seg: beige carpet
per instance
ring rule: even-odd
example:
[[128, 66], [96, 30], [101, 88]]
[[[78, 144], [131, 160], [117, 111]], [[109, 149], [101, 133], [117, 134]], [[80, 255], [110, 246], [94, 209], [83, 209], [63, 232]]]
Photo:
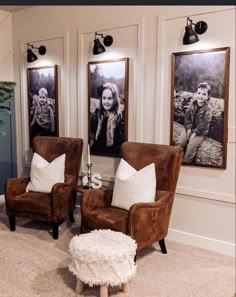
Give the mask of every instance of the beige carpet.
[[[69, 271], [67, 267], [70, 262], [68, 251], [68, 245], [70, 240], [74, 235], [79, 233], [80, 217], [77, 211], [75, 224], [64, 223], [60, 227], [59, 240], [52, 240], [50, 225], [39, 223], [17, 218], [16, 232], [10, 232], [6, 215], [4, 201], [0, 199], [0, 297], [77, 297], [74, 290], [76, 282], [75, 278]], [[168, 255], [163, 255], [160, 251], [158, 245], [149, 248], [137, 254], [137, 263], [138, 267], [136, 276], [130, 282], [130, 297], [233, 297], [235, 290], [235, 258], [181, 244], [167, 240]], [[86, 286], [82, 296], [99, 297], [99, 288]], [[125, 297], [128, 295], [121, 292], [118, 287], [109, 288], [109, 297]]]

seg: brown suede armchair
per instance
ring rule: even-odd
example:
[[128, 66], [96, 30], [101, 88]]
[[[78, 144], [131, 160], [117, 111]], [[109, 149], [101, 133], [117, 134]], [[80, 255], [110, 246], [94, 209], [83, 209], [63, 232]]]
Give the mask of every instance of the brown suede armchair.
[[79, 138], [57, 137], [50, 137], [38, 136], [33, 139], [33, 152], [35, 152], [41, 156], [49, 162], [51, 162], [56, 158], [64, 153], [66, 154], [65, 163], [65, 183], [55, 183], [50, 193], [31, 192], [26, 192], [26, 187], [30, 180], [30, 178], [14, 178], [8, 179], [5, 185], [5, 190], [6, 212], [9, 218], [10, 230], [15, 232], [15, 217], [22, 217], [40, 221], [51, 222], [53, 229], [53, 238], [58, 240], [58, 225], [69, 217], [72, 223], [74, 222], [73, 211], [75, 207], [76, 195], [75, 187], [77, 183], [79, 174], [83, 145], [83, 140]]
[[137, 170], [139, 170], [148, 165], [154, 162], [156, 173], [156, 194], [154, 203], [137, 203], [132, 205], [128, 211], [111, 206], [112, 196], [112, 190], [102, 189], [97, 190], [93, 189], [85, 190], [82, 195], [81, 204], [82, 223], [81, 224], [81, 232], [85, 233], [95, 229], [109, 229], [122, 232], [132, 237], [138, 244], [137, 250], [140, 250], [158, 241], [159, 242], [162, 253], [167, 253], [164, 239], [167, 235], [172, 206], [177, 182], [182, 161], [183, 154], [183, 150], [179, 147], [165, 145], [124, 142], [121, 147], [121, 157]]

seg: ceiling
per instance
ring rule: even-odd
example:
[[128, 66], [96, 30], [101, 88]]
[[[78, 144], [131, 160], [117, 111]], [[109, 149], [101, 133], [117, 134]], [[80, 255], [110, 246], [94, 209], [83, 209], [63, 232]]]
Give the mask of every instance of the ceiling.
[[23, 9], [29, 8], [33, 6], [21, 6], [23, 5], [19, 6], [4, 6], [0, 5], [0, 10], [6, 11], [13, 12]]

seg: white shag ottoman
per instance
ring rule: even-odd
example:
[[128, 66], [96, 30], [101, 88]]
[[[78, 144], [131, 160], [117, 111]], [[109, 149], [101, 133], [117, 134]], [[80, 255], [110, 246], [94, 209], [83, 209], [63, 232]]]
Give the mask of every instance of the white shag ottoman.
[[69, 270], [77, 277], [76, 292], [81, 295], [83, 288], [83, 284], [88, 284], [89, 286], [100, 285], [100, 297], [108, 297], [108, 285], [113, 286], [122, 285], [122, 288], [125, 293], [129, 293], [128, 281], [136, 274], [136, 265], [134, 261], [134, 258], [136, 254], [137, 244], [132, 238], [122, 233], [109, 230], [95, 230], [88, 233], [73, 237], [69, 245], [69, 251], [72, 258], [72, 262], [69, 266]]

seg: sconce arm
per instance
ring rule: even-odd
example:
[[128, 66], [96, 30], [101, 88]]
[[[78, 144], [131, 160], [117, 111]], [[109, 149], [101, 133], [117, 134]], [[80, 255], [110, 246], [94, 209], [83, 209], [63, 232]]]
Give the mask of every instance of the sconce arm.
[[103, 34], [102, 34], [95, 32], [95, 39], [97, 35], [102, 37], [103, 38], [104, 38]]

